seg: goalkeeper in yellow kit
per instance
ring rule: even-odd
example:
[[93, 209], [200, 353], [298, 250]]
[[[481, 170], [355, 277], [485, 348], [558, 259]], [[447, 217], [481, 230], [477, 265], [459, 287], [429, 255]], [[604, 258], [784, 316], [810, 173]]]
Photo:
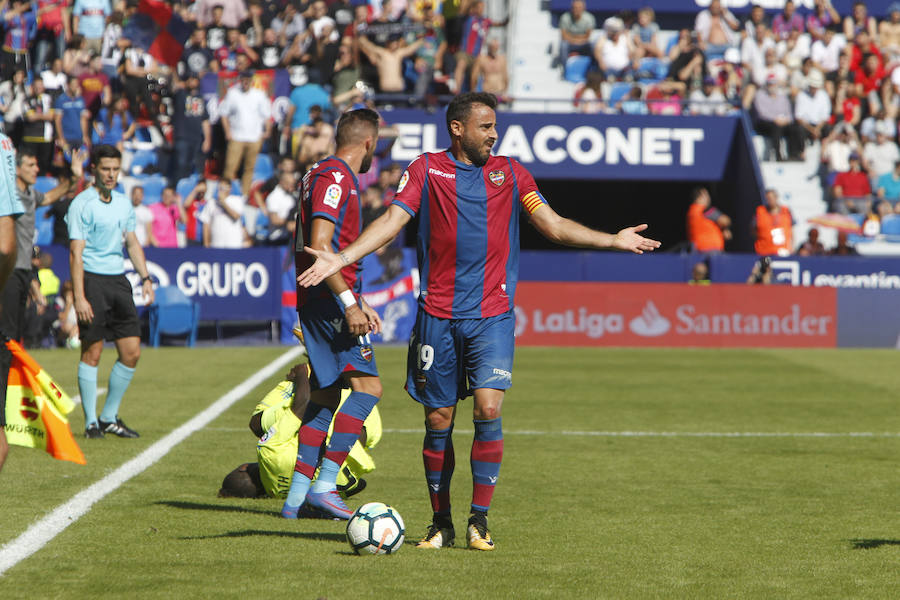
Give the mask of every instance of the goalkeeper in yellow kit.
[[[294, 366], [282, 381], [271, 390], [256, 406], [252, 414], [249, 427], [259, 438], [257, 445], [258, 463], [244, 463], [226, 476], [219, 492], [220, 497], [266, 497], [285, 498], [289, 489], [297, 455], [298, 444], [297, 433], [301, 424], [300, 415], [304, 413], [310, 392], [308, 379], [310, 367], [304, 363]], [[349, 497], [363, 490], [367, 484], [361, 476], [374, 470], [375, 464], [368, 450], [378, 443], [382, 435], [382, 425], [377, 406], [366, 420], [359, 440], [355, 443], [342, 466], [337, 479], [337, 487], [342, 496]], [[350, 392], [348, 388], [342, 392], [342, 402]]]

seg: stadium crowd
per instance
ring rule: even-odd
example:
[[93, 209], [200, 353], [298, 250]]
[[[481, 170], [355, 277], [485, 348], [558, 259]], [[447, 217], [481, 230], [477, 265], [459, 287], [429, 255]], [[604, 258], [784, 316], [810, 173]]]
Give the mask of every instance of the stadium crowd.
[[[107, 142], [125, 151], [123, 182], [138, 209], [138, 237], [149, 246], [169, 247], [195, 244], [230, 248], [287, 242], [293, 225], [300, 177], [311, 164], [333, 151], [333, 122], [348, 107], [389, 103], [435, 105], [447, 95], [469, 89], [483, 89], [503, 96], [507, 85], [506, 63], [498, 42], [487, 38], [490, 27], [506, 25], [486, 19], [483, 0], [372, 0], [192, 0], [168, 3], [176, 16], [194, 28], [176, 65], [163, 64], [138, 44], [140, 19], [138, 0], [3, 0], [0, 4], [4, 44], [0, 56], [0, 125], [18, 148], [26, 148], [37, 156], [41, 177], [63, 177], [74, 150]], [[359, 182], [373, 212], [389, 201], [399, 180], [399, 171], [384, 162], [391, 140], [385, 141], [379, 165]], [[290, 102], [285, 115], [275, 114], [267, 81], [253, 76], [257, 70], [284, 69], [290, 77]], [[68, 243], [63, 218], [74, 193], [63, 198], [40, 216], [55, 220], [53, 243]], [[200, 84], [212, 74], [221, 102], [207, 104]]]
[[789, 0], [775, 15], [756, 3], [742, 21], [716, 0], [697, 14], [693, 28], [666, 34], [655, 21], [654, 9], [625, 10], [598, 25], [594, 16], [585, 11], [584, 0], [573, 0], [571, 7], [559, 20], [562, 75], [577, 80], [584, 72], [585, 82], [576, 92], [576, 104], [582, 112], [618, 112], [632, 114], [722, 114], [742, 108], [750, 112], [756, 132], [766, 139], [766, 156], [779, 161], [802, 160], [809, 145], [821, 145], [821, 180], [833, 212], [880, 218], [900, 211], [900, 153], [897, 146], [897, 119], [900, 100], [900, 2], [893, 2], [881, 22], [868, 15], [865, 2], [855, 2], [851, 14], [840, 15], [828, 0], [816, 0], [814, 9], [802, 12]]

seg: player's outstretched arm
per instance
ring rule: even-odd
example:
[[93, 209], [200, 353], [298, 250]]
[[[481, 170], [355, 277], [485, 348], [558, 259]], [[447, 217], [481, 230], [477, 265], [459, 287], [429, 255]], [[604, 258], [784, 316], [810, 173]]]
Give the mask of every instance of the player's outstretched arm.
[[556, 243], [573, 247], [622, 250], [641, 254], [646, 251], [651, 251], [661, 246], [660, 242], [641, 236], [639, 232], [646, 230], [649, 225], [645, 224], [623, 229], [614, 235], [589, 228], [568, 218], [561, 217], [549, 205], [543, 204], [531, 215], [531, 223], [545, 238]]
[[337, 272], [342, 268], [359, 260], [392, 240], [403, 228], [412, 217], [403, 209], [396, 205], [391, 205], [385, 213], [370, 224], [355, 241], [343, 249], [339, 254], [326, 250], [318, 250], [308, 247], [303, 248], [306, 252], [316, 257], [314, 264], [297, 278], [298, 284], [304, 287], [309, 287], [317, 285], [327, 277]]

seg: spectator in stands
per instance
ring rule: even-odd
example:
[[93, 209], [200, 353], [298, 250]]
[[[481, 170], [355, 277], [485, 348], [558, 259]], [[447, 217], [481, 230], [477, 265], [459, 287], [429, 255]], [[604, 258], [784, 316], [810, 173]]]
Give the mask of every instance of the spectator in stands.
[[702, 81], [708, 74], [706, 57], [697, 42], [696, 35], [687, 32], [680, 35], [678, 42], [669, 55], [671, 59], [667, 79], [688, 85], [696, 81]]
[[53, 124], [55, 119], [52, 98], [44, 91], [44, 85], [42, 79], [36, 79], [32, 84], [30, 94], [26, 97], [25, 123], [23, 129], [23, 143], [25, 147], [30, 149], [36, 158], [41, 173], [48, 176], [53, 155], [54, 147]]
[[730, 227], [732, 222], [729, 217], [711, 205], [711, 198], [709, 192], [704, 188], [700, 187], [694, 189], [691, 194], [692, 203], [687, 211], [687, 230], [688, 240], [698, 252], [719, 252], [724, 251], [724, 243], [732, 238]]
[[881, 233], [881, 224], [883, 219], [889, 216], [893, 218], [893, 211], [891, 205], [886, 201], [876, 199], [864, 219], [861, 228], [862, 235], [869, 237], [873, 237]]
[[768, 46], [764, 52], [764, 61], [761, 68], [755, 68], [752, 74], [754, 84], [760, 89], [768, 85], [768, 81], [773, 77], [777, 87], [783, 90], [787, 89], [789, 82], [789, 72], [786, 66], [782, 63], [778, 61], [776, 49], [772, 46]]
[[765, 256], [777, 255], [782, 256], [789, 256], [793, 248], [792, 237], [793, 218], [790, 211], [787, 207], [780, 204], [777, 190], [770, 188], [766, 190], [766, 204], [757, 207], [752, 226], [752, 231], [755, 239], [754, 246], [755, 251], [758, 255]]
[[[447, 45], [440, 15], [434, 12], [433, 8], [429, 5], [424, 8], [422, 22], [426, 29], [422, 38], [423, 43], [416, 53], [414, 60], [414, 69], [417, 76], [413, 88], [413, 94], [421, 99], [427, 94], [434, 93], [435, 83], [444, 83], [447, 79], [443, 76], [444, 62]], [[334, 90], [335, 96], [339, 93]]]
[[474, 0], [469, 8], [467, 17], [463, 23], [462, 36], [459, 50], [455, 56], [457, 62], [451, 86], [451, 91], [456, 92], [455, 86], [461, 89], [467, 81], [465, 77], [477, 57], [481, 52], [482, 46], [491, 27], [505, 27], [509, 20], [508, 18], [500, 22], [495, 22], [484, 16], [486, 3], [482, 0]]
[[285, 47], [280, 44], [278, 37], [274, 30], [266, 27], [263, 31], [258, 49], [259, 60], [258, 67], [264, 69], [272, 69], [277, 68], [280, 64]]
[[367, 187], [363, 195], [362, 218], [364, 228], [370, 223], [383, 214], [387, 209], [384, 203], [384, 190], [378, 184]]
[[89, 123], [90, 113], [87, 109], [84, 99], [81, 94], [80, 81], [75, 77], [70, 75], [65, 92], [56, 99], [54, 103], [57, 143], [62, 150], [67, 153], [81, 146], [90, 147]]
[[632, 42], [635, 49], [635, 56], [637, 59], [648, 58], [663, 58], [664, 54], [658, 45], [657, 36], [659, 30], [659, 26], [655, 21], [655, 12], [651, 7], [645, 6], [638, 11], [637, 16], [637, 22], [631, 27]]
[[687, 283], [691, 285], [702, 285], [704, 286], [712, 284], [709, 278], [709, 268], [705, 260], [694, 264], [692, 268], [692, 274], [691, 278]]
[[[226, 158], [223, 177], [230, 182], [236, 175], [239, 167], [243, 166], [242, 191], [244, 199], [248, 197], [252, 181], [254, 165], [264, 140], [268, 139], [271, 129], [271, 102], [266, 94], [260, 89], [253, 87], [253, 73], [245, 71], [240, 73], [239, 84], [231, 87], [219, 107], [220, 118], [227, 142]], [[223, 200], [217, 204], [224, 204]]]
[[564, 67], [568, 57], [572, 54], [591, 56], [592, 52], [591, 36], [597, 25], [594, 16], [585, 10], [585, 0], [573, 0], [569, 11], [565, 12], [560, 18], [559, 25], [561, 39], [558, 61], [560, 65]]
[[51, 96], [55, 100], [65, 89], [67, 80], [69, 76], [62, 70], [62, 60], [59, 58], [54, 58], [50, 64], [49, 69], [44, 70], [40, 73], [40, 77], [44, 83], [45, 89]]
[[144, 189], [141, 185], [136, 185], [131, 188], [131, 200], [135, 215], [135, 234], [139, 243], [143, 247], [149, 246], [151, 237], [151, 230], [153, 219], [153, 215], [148, 206], [143, 203], [144, 199]]
[[840, 15], [834, 8], [829, 0], [815, 0], [815, 4], [813, 10], [808, 14], [805, 22], [806, 30], [814, 41], [822, 40], [826, 35], [826, 31], [831, 30], [834, 34], [834, 30], [840, 26]]
[[123, 30], [124, 15], [122, 11], [115, 9], [109, 18], [103, 34], [100, 53], [104, 70], [108, 73], [112, 73], [117, 72], [121, 58], [119, 54], [119, 41], [122, 37]]
[[838, 174], [834, 180], [833, 189], [833, 194], [835, 201], [834, 211], [843, 214], [855, 213], [866, 214], [871, 206], [871, 187], [869, 177], [862, 169], [860, 156], [856, 151], [849, 155], [849, 170]]
[[829, 255], [836, 256], [853, 256], [858, 254], [855, 248], [849, 244], [848, 240], [849, 238], [847, 232], [839, 230], [837, 240], [837, 245], [828, 252]]
[[156, 202], [149, 207], [152, 214], [152, 224], [150, 229], [149, 244], [155, 247], [166, 248], [178, 248], [177, 225], [186, 221], [186, 216], [180, 198], [173, 187], [167, 186], [163, 189], [160, 202]]
[[812, 143], [820, 140], [827, 134], [832, 110], [831, 100], [823, 88], [824, 78], [818, 70], [812, 70], [807, 78], [808, 89], [799, 93], [796, 100], [794, 113], [796, 121], [800, 128], [804, 144], [808, 141]]
[[858, 152], [860, 148], [859, 140], [854, 129], [846, 123], [839, 123], [823, 141], [821, 159], [826, 171], [829, 175], [849, 170], [849, 156], [854, 152]]
[[134, 135], [136, 128], [134, 120], [126, 107], [126, 100], [118, 94], [113, 99], [109, 107], [101, 109], [93, 123], [92, 145], [105, 144], [113, 145], [121, 152], [124, 148], [124, 142], [130, 140]]
[[112, 8], [109, 0], [75, 0], [72, 12], [72, 30], [83, 36], [86, 48], [99, 53], [102, 47], [102, 39], [106, 23], [106, 18], [112, 14]]
[[68, 8], [70, 4], [69, 0], [36, 0], [37, 12], [37, 27], [34, 50], [35, 56], [35, 65], [38, 70], [43, 70], [52, 62], [53, 58], [61, 58], [65, 49], [65, 43], [71, 36], [69, 13]]
[[808, 232], [808, 239], [797, 248], [796, 254], [800, 256], [820, 256], [826, 253], [824, 246], [819, 241], [819, 232], [817, 228], [811, 228]]
[[598, 39], [594, 47], [594, 56], [600, 71], [609, 79], [616, 80], [621, 80], [630, 72], [635, 65], [635, 53], [632, 43], [631, 36], [626, 33], [623, 21], [617, 17], [610, 17], [603, 24], [605, 35]]
[[109, 105], [112, 101], [112, 93], [110, 79], [102, 70], [102, 59], [97, 53], [90, 57], [87, 69], [78, 76], [81, 89], [86, 106], [93, 118], [97, 116], [101, 108]]
[[289, 239], [287, 228], [290, 216], [297, 207], [297, 199], [294, 194], [297, 184], [296, 173], [291, 170], [279, 171], [277, 186], [266, 196], [263, 208], [264, 212], [269, 222], [269, 242], [282, 242]]
[[330, 110], [331, 102], [329, 94], [320, 84], [307, 81], [305, 69], [295, 73], [296, 77], [293, 82], [295, 86], [289, 97], [290, 102], [284, 122], [290, 124], [290, 129], [282, 131], [282, 136], [291, 139], [291, 154], [296, 155], [299, 150], [301, 127], [311, 124], [310, 111], [313, 106], [318, 106], [324, 111]]
[[900, 160], [900, 151], [895, 143], [891, 138], [894, 134], [891, 127], [887, 122], [881, 121], [875, 126], [875, 139], [864, 146], [862, 157], [862, 167], [869, 175], [874, 187], [881, 176], [892, 172], [896, 163]]
[[890, 203], [895, 212], [900, 213], [900, 161], [898, 161], [891, 172], [884, 174], [878, 179], [876, 187], [877, 197]]
[[689, 100], [690, 101], [689, 110], [690, 114], [695, 115], [725, 115], [729, 110], [729, 106], [714, 77], [705, 77], [702, 88], [696, 88], [690, 93]]
[[472, 70], [470, 89], [492, 93], [502, 101], [507, 96], [509, 77], [506, 56], [500, 52], [500, 41], [496, 38], [490, 38], [487, 43], [486, 50], [475, 61]]
[[18, 68], [11, 79], [0, 82], [0, 110], [3, 114], [4, 131], [12, 140], [14, 145], [18, 146], [21, 142], [23, 121], [26, 108], [27, 91], [25, 83], [26, 79], [26, 71]]
[[852, 84], [844, 80], [837, 81], [837, 90], [835, 94], [835, 99], [833, 103], [833, 110], [834, 120], [838, 121], [842, 121], [855, 128], [860, 125], [862, 114], [862, 104], [860, 99], [855, 93]]
[[[812, 44], [810, 57], [813, 61], [813, 66], [826, 74], [830, 74], [836, 71], [840, 67], [839, 60], [843, 53], [846, 43], [843, 37], [836, 35], [835, 27], [829, 27], [825, 29], [823, 36]], [[849, 70], [849, 59], [846, 63]]]
[[804, 21], [802, 16], [796, 13], [795, 6], [793, 0], [786, 0], [783, 6], [782, 12], [778, 13], [772, 20], [772, 31], [776, 38], [780, 40], [786, 40], [790, 37], [792, 32], [804, 33]]
[[888, 19], [882, 21], [878, 26], [880, 47], [889, 63], [900, 58], [900, 2], [893, 2], [887, 9]]
[[856, 71], [855, 80], [855, 95], [860, 98], [865, 98], [870, 106], [878, 104], [877, 92], [885, 75], [884, 70], [880, 63], [879, 57], [869, 53], [864, 59], [862, 68]]
[[646, 103], [642, 98], [643, 92], [641, 86], [637, 85], [633, 85], [629, 91], [628, 96], [619, 102], [619, 109], [622, 114], [641, 115], [649, 114], [650, 110]]
[[721, 0], [711, 0], [709, 8], [698, 13], [695, 22], [694, 30], [697, 34], [700, 47], [708, 58], [721, 58], [727, 48], [737, 46], [740, 39], [738, 32], [740, 28], [740, 23], [728, 9], [722, 7]]
[[[157, 129], [162, 137], [162, 130], [159, 120], [158, 108], [151, 94], [149, 78], [156, 75], [157, 67], [156, 61], [148, 52], [137, 46], [131, 45], [129, 40], [128, 47], [124, 53], [123, 68], [120, 77], [124, 94], [128, 101], [128, 108], [135, 119], [142, 117], [141, 107]], [[127, 38], [120, 38], [123, 43]]]
[[[789, 99], [783, 91], [779, 90], [777, 76], [773, 73], [767, 77], [765, 89], [756, 94], [753, 105], [756, 114], [755, 129], [759, 134], [765, 136], [778, 161], [799, 159], [802, 151], [800, 126], [795, 122]], [[787, 157], [783, 152], [781, 146], [781, 140], [786, 140], [787, 148]]]
[[216, 248], [229, 248], [233, 249], [251, 246], [251, 240], [244, 226], [242, 217], [245, 205], [245, 196], [231, 193], [231, 180], [222, 178], [218, 183], [216, 198], [207, 202], [197, 219], [203, 224], [203, 243], [205, 247]]
[[63, 71], [70, 75], [80, 76], [88, 67], [91, 55], [95, 52], [87, 48], [85, 40], [83, 36], [79, 34], [74, 34], [68, 43], [66, 49], [63, 54]]
[[649, 110], [651, 114], [672, 116], [681, 115], [683, 111], [682, 98], [685, 86], [679, 82], [673, 82], [667, 81], [659, 83], [656, 87], [662, 97], [652, 99], [648, 97], [647, 102]]
[[210, 123], [205, 100], [199, 90], [199, 77], [191, 70], [184, 83], [176, 82], [172, 106], [172, 121], [174, 151], [172, 167], [169, 169], [170, 183], [176, 183], [194, 172], [203, 174], [206, 157], [210, 153], [212, 142], [212, 128]]
[[379, 81], [379, 91], [383, 93], [402, 93], [406, 89], [403, 74], [403, 61], [415, 54], [424, 43], [421, 36], [409, 45], [405, 45], [399, 34], [389, 38], [387, 46], [383, 48], [373, 43], [364, 35], [359, 37], [359, 47], [376, 67], [378, 71]]
[[10, 0], [10, 7], [4, 7], [2, 14], [4, 33], [0, 64], [0, 75], [5, 78], [10, 78], [16, 69], [29, 69], [28, 56], [31, 40], [36, 22], [36, 16], [32, 8], [32, 4], [27, 0]]
[[861, 32], [866, 32], [868, 36], [872, 39], [876, 38], [877, 34], [876, 19], [868, 15], [867, 8], [865, 2], [859, 0], [853, 3], [851, 15], [846, 17], [843, 24], [844, 30], [844, 34], [847, 40], [852, 40]]
[[247, 3], [248, 15], [239, 25], [241, 41], [241, 45], [258, 50], [262, 45], [265, 28], [270, 24], [272, 19], [266, 17], [265, 11], [260, 0], [249, 0]]
[[866, 60], [870, 55], [874, 55], [877, 59], [877, 68], [875, 70], [883, 72], [884, 66], [883, 56], [874, 41], [867, 31], [864, 30], [857, 33], [853, 43], [850, 47], [850, 63], [849, 68], [855, 74], [862, 69]]
[[310, 122], [300, 127], [297, 132], [299, 143], [297, 158], [298, 162], [306, 168], [322, 158], [327, 157], [335, 151], [334, 140], [334, 127], [323, 118], [323, 110], [317, 105], [310, 107], [309, 116]]
[[244, 0], [197, 0], [194, 6], [197, 24], [202, 27], [208, 27], [213, 21], [213, 12], [218, 7], [222, 7], [222, 22], [225, 27], [238, 27], [242, 21], [246, 18], [248, 13]]
[[223, 21], [224, 9], [220, 6], [213, 6], [211, 13], [211, 21], [205, 26], [206, 46], [210, 51], [214, 53], [224, 46], [226, 42], [227, 28]]
[[579, 113], [586, 114], [596, 114], [602, 112], [606, 109], [606, 105], [603, 99], [602, 87], [606, 77], [601, 73], [593, 71], [588, 73], [584, 85], [576, 89], [574, 101], [574, 104]]
[[719, 83], [722, 88], [727, 99], [732, 105], [737, 106], [741, 105], [745, 74], [741, 61], [740, 51], [736, 48], [730, 48], [726, 51], [724, 60], [720, 66], [718, 76]]
[[206, 204], [207, 184], [205, 180], [200, 179], [184, 200], [183, 205], [185, 212], [185, 227], [186, 241], [188, 246], [198, 246], [203, 244], [203, 225], [198, 218], [202, 213]]

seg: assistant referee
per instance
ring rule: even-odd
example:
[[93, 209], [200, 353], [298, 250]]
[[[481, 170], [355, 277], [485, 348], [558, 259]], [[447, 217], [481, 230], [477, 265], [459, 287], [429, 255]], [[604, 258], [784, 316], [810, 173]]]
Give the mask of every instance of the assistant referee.
[[[126, 438], [137, 438], [139, 434], [125, 425], [118, 415], [120, 404], [134, 373], [140, 354], [140, 324], [133, 298], [132, 286], [125, 275], [122, 239], [135, 270], [141, 276], [143, 297], [149, 305], [154, 299], [154, 292], [142, 249], [135, 234], [135, 215], [132, 204], [122, 193], [115, 191], [121, 165], [121, 153], [112, 145], [95, 146], [91, 155], [91, 166], [94, 179], [92, 186], [74, 198], [66, 215], [70, 244], [70, 266], [74, 295], [74, 305], [82, 340], [81, 357], [78, 367], [78, 384], [85, 416], [85, 436], [92, 439], [101, 438], [107, 433]], [[107, 398], [101, 414], [97, 415], [97, 369], [105, 340], [114, 341], [119, 357], [110, 373]]]

